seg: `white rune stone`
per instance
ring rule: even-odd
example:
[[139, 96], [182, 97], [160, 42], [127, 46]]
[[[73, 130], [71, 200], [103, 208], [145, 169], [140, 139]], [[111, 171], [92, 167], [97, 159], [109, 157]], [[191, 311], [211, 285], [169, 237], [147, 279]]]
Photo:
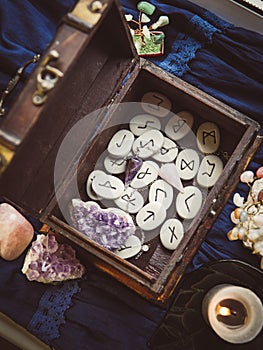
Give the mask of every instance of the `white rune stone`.
[[169, 113], [172, 107], [171, 101], [164, 95], [158, 92], [146, 92], [148, 93], [144, 94], [141, 100], [141, 105], [143, 110], [147, 113], [149, 113], [161, 118], [167, 116]]
[[161, 129], [161, 123], [159, 119], [158, 118], [148, 114], [141, 114], [133, 117], [130, 121], [129, 126], [131, 131], [135, 136], [139, 136], [146, 132], [147, 131], [154, 129], [159, 130]]
[[137, 213], [136, 218], [137, 225], [143, 230], [147, 231], [155, 229], [163, 223], [166, 217], [166, 211], [163, 206], [162, 203], [156, 202], [152, 202], [147, 204]]
[[171, 219], [166, 220], [162, 226], [160, 232], [160, 238], [161, 242], [165, 248], [170, 250], [174, 250], [177, 248], [181, 241], [184, 235], [184, 229], [182, 224], [179, 220], [175, 218], [171, 218]]
[[132, 146], [133, 151], [135, 155], [143, 159], [149, 158], [160, 150], [164, 142], [164, 137], [162, 133], [158, 130], [151, 130], [147, 131], [138, 137], [134, 142]]
[[128, 154], [131, 150], [134, 140], [134, 136], [132, 132], [128, 130], [124, 129], [119, 130], [116, 134], [114, 134], [109, 143], [107, 149], [109, 153], [112, 157], [118, 158], [122, 158], [128, 155]]
[[193, 186], [188, 186], [184, 187], [184, 193], [180, 193], [177, 195], [176, 202], [176, 208], [177, 212], [181, 218], [188, 219], [193, 219], [198, 213], [201, 208], [202, 204], [202, 194], [200, 190], [197, 187]]
[[206, 155], [201, 162], [197, 175], [197, 182], [200, 186], [205, 187], [210, 187], [214, 186], [214, 185], [222, 173], [223, 171], [223, 163], [221, 159], [218, 156], [214, 155]]
[[118, 178], [114, 176], [102, 172], [98, 174], [97, 174], [93, 180], [92, 183], [92, 188], [95, 192], [96, 194], [102, 198], [109, 199], [115, 199], [121, 196], [124, 191], [124, 183]]

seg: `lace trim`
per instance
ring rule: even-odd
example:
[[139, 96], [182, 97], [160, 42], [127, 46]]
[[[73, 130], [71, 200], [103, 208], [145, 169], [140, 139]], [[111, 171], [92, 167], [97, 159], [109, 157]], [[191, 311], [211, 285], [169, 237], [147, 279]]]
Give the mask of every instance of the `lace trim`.
[[199, 16], [198, 15], [194, 15], [190, 21], [193, 26], [194, 33], [200, 40], [205, 42], [212, 43], [213, 38], [213, 34], [216, 32], [220, 32], [222, 31], [211, 24], [207, 21], [203, 19]]
[[172, 46], [171, 51], [167, 56], [165, 60], [160, 62], [160, 61], [152, 59], [153, 62], [165, 70], [177, 76], [178, 77], [182, 77], [186, 72], [190, 70], [188, 63], [195, 57], [196, 51], [202, 47], [201, 43], [196, 40], [181, 33], [177, 37]]
[[71, 306], [72, 302], [71, 302], [73, 295], [80, 291], [77, 281], [68, 281], [58, 286], [50, 286], [41, 298], [37, 310], [33, 316], [27, 327], [27, 330], [43, 341], [49, 345], [53, 339], [60, 337], [59, 328], [61, 324], [65, 323], [64, 316], [66, 310]]

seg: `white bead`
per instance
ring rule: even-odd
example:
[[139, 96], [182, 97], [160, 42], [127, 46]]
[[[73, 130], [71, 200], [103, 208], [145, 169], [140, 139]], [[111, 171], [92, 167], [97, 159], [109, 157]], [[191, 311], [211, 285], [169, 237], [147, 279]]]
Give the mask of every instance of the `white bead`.
[[240, 176], [240, 181], [244, 183], [248, 183], [252, 182], [254, 178], [254, 174], [253, 172], [248, 170], [248, 171], [243, 172]]
[[252, 196], [254, 201], [257, 201], [258, 196], [259, 192], [263, 189], [263, 178], [261, 178], [255, 181], [254, 182], [251, 189], [250, 194], [248, 196], [248, 200], [252, 200], [251, 199], [250, 197]]
[[235, 217], [235, 211], [232, 211], [230, 215], [230, 217], [231, 221], [235, 224], [239, 224], [240, 221], [238, 221], [240, 220]]
[[223, 171], [223, 164], [222, 160], [218, 157], [214, 155], [206, 155], [201, 162], [197, 175], [197, 182], [200, 186], [208, 188], [214, 186], [214, 185], [222, 173]]
[[122, 158], [128, 155], [128, 154], [131, 150], [134, 140], [134, 136], [132, 132], [128, 130], [124, 129], [119, 130], [116, 134], [114, 134], [109, 143], [107, 149], [109, 153], [112, 157], [118, 158]]
[[197, 173], [198, 169], [199, 169], [200, 161], [198, 154], [195, 150], [188, 148], [190, 149], [185, 149], [178, 154], [180, 155], [177, 156], [175, 164], [179, 175], [183, 180], [189, 180], [194, 178]]
[[173, 189], [171, 185], [164, 181], [160, 179], [154, 182], [150, 187], [149, 194], [149, 202], [154, 202], [156, 201], [161, 203], [165, 209], [167, 209], [171, 206], [173, 199]]
[[177, 156], [178, 154], [178, 148], [176, 144], [173, 141], [166, 137], [164, 137], [164, 142], [162, 146], [158, 152], [152, 156], [154, 160], [164, 163], [166, 163], [173, 162]]
[[121, 196], [124, 191], [124, 185], [122, 181], [118, 178], [114, 176], [102, 172], [98, 174], [95, 177], [92, 182], [92, 187], [96, 194], [102, 198], [109, 199], [115, 199]]
[[255, 215], [253, 218], [253, 220], [254, 224], [258, 226], [259, 227], [263, 227], [263, 214], [257, 214], [259, 215]]
[[244, 205], [244, 199], [245, 201], [244, 197], [242, 197], [239, 193], [235, 193], [233, 197], [233, 203], [238, 207], [243, 207]]
[[131, 235], [127, 240], [125, 243], [125, 246], [124, 246], [119, 249], [114, 251], [115, 254], [119, 257], [123, 259], [127, 259], [132, 257], [138, 254], [142, 248], [140, 239], [136, 236], [135, 235]]
[[99, 200], [102, 198], [96, 194], [92, 188], [92, 183], [94, 179], [97, 175], [103, 173], [104, 175], [104, 172], [100, 170], [93, 170], [88, 177], [86, 184], [86, 190], [88, 197], [94, 200]]
[[202, 205], [202, 194], [200, 190], [197, 187], [193, 186], [187, 186], [185, 187], [184, 188], [184, 193], [180, 193], [177, 195], [176, 202], [176, 208], [177, 212], [181, 218], [188, 219], [193, 219], [198, 213]]
[[131, 131], [135, 136], [139, 136], [146, 132], [147, 131], [154, 129], [156, 130], [160, 130], [161, 128], [161, 123], [159, 119], [155, 117], [148, 114], [141, 114], [133, 117], [130, 121], [129, 126]]
[[144, 200], [142, 195], [136, 190], [130, 187], [127, 187], [120, 197], [118, 198], [114, 201], [116, 205], [123, 210], [128, 212], [132, 214], [136, 213], [142, 208], [144, 204]]
[[157, 168], [149, 161], [144, 161], [140, 169], [132, 181], [131, 181], [130, 185], [132, 188], [139, 189], [149, 185], [151, 183], [157, 179], [158, 175], [158, 168]]
[[146, 205], [137, 213], [136, 218], [137, 225], [143, 230], [147, 231], [152, 230], [156, 228], [162, 224], [166, 217], [166, 211], [160, 202], [151, 202]]
[[154, 154], [160, 150], [164, 142], [164, 138], [162, 133], [158, 130], [153, 129], [145, 132], [136, 139], [133, 144], [132, 147], [134, 154], [139, 157], [145, 159], [150, 157]]
[[171, 101], [164, 95], [158, 92], [148, 92], [142, 97], [141, 102], [142, 109], [146, 112], [154, 115], [158, 117], [165, 117], [170, 112], [172, 105], [171, 106]]
[[104, 166], [106, 170], [109, 174], [120, 174], [124, 172], [126, 168], [126, 163], [128, 162], [124, 159], [118, 159], [107, 156], [104, 160]]
[[166, 125], [164, 130], [166, 135], [173, 140], [177, 141], [178, 140], [182, 139], [184, 137], [190, 132], [193, 125], [194, 120], [193, 115], [189, 112], [185, 111], [181, 111], [170, 118], [170, 119]]
[[161, 242], [165, 248], [170, 250], [174, 250], [177, 248], [181, 241], [184, 235], [184, 231], [182, 223], [177, 219], [173, 218], [171, 218], [164, 222], [164, 223], [161, 228], [160, 233], [160, 238]]
[[217, 151], [220, 145], [220, 132], [218, 127], [215, 123], [211, 122], [203, 122], [199, 127], [197, 131], [197, 144], [200, 150], [204, 153], [213, 153]]

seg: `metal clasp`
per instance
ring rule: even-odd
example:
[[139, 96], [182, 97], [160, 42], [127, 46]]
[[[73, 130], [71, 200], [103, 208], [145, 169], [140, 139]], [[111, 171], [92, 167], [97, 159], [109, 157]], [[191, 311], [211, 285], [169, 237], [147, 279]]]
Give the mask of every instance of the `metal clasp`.
[[44, 60], [43, 61], [38, 69], [37, 74], [37, 89], [32, 98], [34, 104], [38, 106], [43, 104], [46, 101], [48, 93], [54, 88], [59, 78], [63, 77], [63, 74], [59, 69], [49, 65], [49, 62], [53, 60], [57, 60], [59, 58], [59, 54], [57, 50], [51, 50]]
[[3, 106], [5, 100], [12, 91], [13, 91], [20, 80], [25, 70], [31, 63], [35, 63], [39, 60], [40, 56], [39, 54], [35, 54], [34, 57], [29, 60], [22, 66], [18, 69], [16, 73], [8, 83], [4, 91], [1, 96], [0, 103], [0, 116], [4, 116], [6, 112], [5, 108]]

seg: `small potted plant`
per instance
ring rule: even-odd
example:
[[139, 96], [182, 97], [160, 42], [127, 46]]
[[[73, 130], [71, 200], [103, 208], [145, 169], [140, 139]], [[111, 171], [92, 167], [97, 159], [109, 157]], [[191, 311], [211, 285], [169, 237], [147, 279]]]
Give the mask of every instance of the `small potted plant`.
[[138, 20], [135, 20], [131, 14], [126, 14], [125, 17], [128, 23], [136, 23], [136, 29], [130, 27], [131, 34], [134, 42], [134, 44], [139, 56], [158, 56], [164, 54], [164, 42], [165, 34], [161, 31], [156, 31], [156, 29], [164, 26], [169, 24], [169, 17], [164, 15], [160, 16], [158, 20], [154, 23], [150, 25], [151, 19], [149, 18], [155, 11], [156, 7], [150, 3], [145, 1], [141, 1], [136, 5], [139, 12]]

